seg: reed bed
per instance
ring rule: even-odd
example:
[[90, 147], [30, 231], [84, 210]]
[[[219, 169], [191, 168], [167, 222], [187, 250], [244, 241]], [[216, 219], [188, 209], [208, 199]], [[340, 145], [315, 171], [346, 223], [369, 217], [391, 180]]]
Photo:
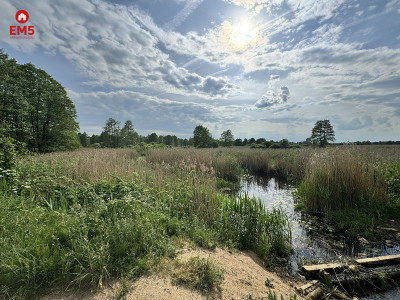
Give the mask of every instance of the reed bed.
[[[242, 249], [252, 249], [266, 259], [276, 255], [288, 253], [289, 241], [282, 242], [282, 236], [269, 234], [274, 227], [273, 232], [278, 232], [279, 223], [270, 221], [279, 219], [275, 211], [266, 213], [263, 207], [254, 205], [256, 200], [246, 198], [239, 201], [243, 207], [252, 207], [250, 217], [246, 217], [251, 223], [244, 222], [240, 229], [227, 223], [224, 218], [244, 212], [226, 204], [236, 202], [235, 196], [220, 196], [217, 187], [217, 177], [227, 178], [235, 170], [234, 175], [241, 176], [236, 157], [230, 154], [227, 158], [224, 152], [199, 153], [197, 158], [191, 158], [185, 153], [186, 158], [182, 160], [174, 149], [165, 149], [173, 159], [161, 161], [152, 157], [138, 157], [133, 149], [82, 149], [74, 152], [55, 153], [25, 158], [17, 162], [13, 184], [7, 183], [3, 176], [0, 188], [0, 297], [30, 299], [42, 290], [56, 285], [68, 288], [100, 287], [116, 277], [133, 278], [144, 274], [164, 256], [172, 258], [176, 255], [177, 248], [176, 240], [189, 238], [202, 247], [213, 248], [217, 245], [235, 245]], [[232, 236], [248, 236], [254, 227], [267, 230], [269, 225], [271, 230], [263, 234], [260, 230], [252, 239], [233, 241]], [[282, 222], [281, 232], [287, 231], [286, 223]], [[211, 165], [207, 159], [210, 155], [213, 159]], [[281, 248], [280, 252], [276, 252], [278, 244]]]
[[1, 170], [9, 175], [0, 178], [0, 297], [32, 298], [39, 290], [56, 285], [64, 285], [68, 287], [101, 286], [111, 279], [121, 277], [136, 277], [142, 275], [163, 256], [174, 257], [176, 250], [175, 240], [188, 238], [203, 247], [214, 248], [217, 244], [252, 250], [265, 259], [289, 253], [291, 234], [288, 218], [278, 210], [266, 211], [258, 199], [221, 195], [218, 190], [218, 181], [223, 180], [237, 183], [243, 172], [250, 171], [283, 176], [299, 186], [298, 192], [305, 209], [312, 214], [320, 215], [334, 223], [339, 230], [357, 232], [372, 227], [383, 214], [399, 218], [400, 170], [399, 148], [376, 148], [368, 147], [335, 147], [324, 149], [307, 148], [299, 149], [256, 149], [240, 148], [218, 149], [177, 149], [149, 150], [146, 157], [139, 156], [134, 149], [90, 149], [33, 156], [19, 160], [14, 170]]
[[135, 166], [134, 160], [137, 156], [136, 149], [91, 149], [85, 148], [70, 152], [57, 152], [46, 154], [41, 154], [23, 159], [19, 164], [21, 175], [28, 177], [38, 172], [50, 175], [49, 173], [55, 177], [65, 177], [78, 182], [88, 182], [106, 178], [109, 179], [114, 176], [123, 177], [127, 177], [133, 173]]
[[229, 240], [237, 247], [241, 249], [251, 249], [257, 253], [260, 257], [264, 258], [268, 257], [272, 253], [279, 256], [288, 256], [291, 245], [291, 229], [289, 220], [287, 216], [279, 210], [274, 210], [267, 212], [265, 207], [260, 200], [243, 195], [236, 198], [232, 197], [222, 196], [221, 220], [220, 230], [224, 238]]
[[384, 179], [383, 174], [378, 172], [374, 165], [366, 163], [362, 158], [359, 152], [354, 149], [344, 149], [334, 148], [318, 153], [314, 153], [308, 164], [304, 178], [298, 188], [298, 194], [302, 197], [307, 208], [313, 214], [329, 216], [333, 212], [351, 208], [358, 209], [381, 206], [387, 199], [387, 190]]

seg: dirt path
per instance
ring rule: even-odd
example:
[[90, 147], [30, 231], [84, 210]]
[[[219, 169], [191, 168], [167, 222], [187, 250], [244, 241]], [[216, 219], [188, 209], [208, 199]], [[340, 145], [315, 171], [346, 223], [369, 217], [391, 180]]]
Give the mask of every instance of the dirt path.
[[[128, 284], [130, 290], [126, 295], [126, 300], [141, 299], [213, 299], [268, 299], [268, 294], [269, 288], [264, 284], [267, 278], [274, 287], [271, 291], [276, 293], [278, 300], [282, 294], [284, 299], [288, 299], [295, 294], [295, 290], [288, 281], [280, 278], [275, 274], [266, 270], [263, 266], [261, 260], [253, 253], [249, 251], [243, 252], [231, 252], [217, 248], [215, 251], [208, 251], [201, 249], [189, 250], [185, 250], [178, 257], [178, 259], [187, 260], [192, 257], [198, 257], [210, 259], [218, 266], [224, 270], [224, 279], [219, 290], [207, 295], [178, 286], [172, 285], [169, 277], [164, 275], [162, 276], [154, 275], [141, 278], [135, 282]], [[63, 299], [67, 300], [78, 299], [93, 300], [116, 299], [122, 285], [119, 281], [111, 287], [105, 288], [95, 293], [88, 292], [84, 294], [59, 292], [54, 292], [40, 299], [42, 300]], [[297, 295], [297, 299], [304, 299], [302, 298]]]

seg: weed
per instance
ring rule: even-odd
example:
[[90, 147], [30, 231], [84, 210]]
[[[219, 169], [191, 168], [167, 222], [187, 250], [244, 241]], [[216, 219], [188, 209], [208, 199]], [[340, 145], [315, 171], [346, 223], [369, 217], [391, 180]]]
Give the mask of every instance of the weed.
[[118, 300], [125, 300], [128, 293], [129, 293], [130, 289], [130, 287], [128, 281], [124, 279], [122, 279], [121, 282], [121, 286], [117, 291], [115, 297]]
[[378, 285], [382, 290], [386, 290], [390, 289], [391, 286], [385, 274], [383, 273], [377, 272], [376, 274], [378, 281]]
[[270, 288], [274, 288], [274, 286], [268, 278], [265, 280], [265, 286]]
[[175, 263], [175, 269], [172, 274], [172, 283], [178, 285], [182, 285], [187, 287], [193, 289], [203, 292], [210, 292], [219, 287], [222, 282], [224, 278], [223, 271], [214, 264], [214, 263], [207, 259], [196, 257], [191, 257], [187, 262], [177, 261]]

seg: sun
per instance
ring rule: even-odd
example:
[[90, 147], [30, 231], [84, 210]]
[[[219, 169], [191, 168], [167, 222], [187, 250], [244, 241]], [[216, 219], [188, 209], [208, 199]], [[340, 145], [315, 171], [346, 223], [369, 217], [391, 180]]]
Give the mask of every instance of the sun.
[[250, 23], [248, 20], [244, 20], [240, 22], [239, 23], [232, 26], [232, 31], [230, 36], [231, 42], [239, 46], [245, 45], [250, 43], [251, 41], [255, 39], [257, 35], [257, 31], [255, 29]]
[[244, 19], [234, 24], [228, 21], [222, 22], [222, 36], [223, 42], [225, 46], [234, 50], [239, 51], [247, 49], [249, 46], [258, 44], [261, 38], [261, 36], [259, 28], [251, 23], [248, 19]]

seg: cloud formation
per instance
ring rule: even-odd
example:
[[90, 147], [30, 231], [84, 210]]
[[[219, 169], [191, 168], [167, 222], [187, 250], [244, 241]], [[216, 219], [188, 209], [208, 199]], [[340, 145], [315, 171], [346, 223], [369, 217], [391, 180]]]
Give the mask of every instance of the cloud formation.
[[286, 86], [281, 86], [280, 83], [280, 76], [278, 75], [271, 75], [268, 84], [268, 91], [262, 95], [260, 99], [253, 105], [258, 108], [262, 108], [274, 106], [280, 104], [286, 103], [288, 100], [290, 96], [290, 92], [288, 87]]
[[183, 9], [167, 24], [166, 25], [167, 30], [172, 30], [181, 25], [197, 8], [204, 0], [187, 0]]
[[288, 99], [290, 95], [289, 88], [285, 86], [281, 86], [283, 87], [280, 87], [280, 92], [281, 93], [277, 94], [275, 92], [270, 90], [261, 97], [254, 105], [258, 108], [263, 108], [268, 107], [287, 102]]
[[[32, 23], [37, 27], [37, 36], [28, 50], [43, 48], [47, 51], [60, 53], [73, 62], [88, 78], [87, 84], [102, 86], [110, 86], [119, 88], [134, 87], [157, 89], [162, 92], [174, 93], [184, 95], [193, 95], [206, 98], [224, 98], [235, 94], [240, 88], [229, 83], [227, 79], [222, 77], [202, 76], [177, 66], [167, 53], [161, 50], [158, 46], [159, 41], [137, 17], [140, 13], [137, 8], [108, 3], [103, 1], [73, 0], [67, 2], [58, 0], [45, 0], [38, 2], [32, 2], [30, 10]], [[14, 11], [19, 7], [23, 7], [24, 1], [19, 0], [6, 3], [9, 7], [5, 20], [12, 20]], [[13, 46], [22, 50], [27, 50], [17, 41], [7, 38], [3, 34], [1, 38]], [[193, 3], [199, 4], [199, 1], [190, 1], [185, 4], [193, 8]]]
[[[147, 128], [153, 127], [182, 132], [184, 126], [192, 127], [195, 122], [205, 124], [214, 130], [235, 129], [238, 133], [273, 134], [265, 128], [280, 130], [288, 137], [292, 136], [298, 140], [309, 135], [310, 127], [319, 119], [332, 119], [342, 139], [372, 139], [368, 136], [373, 133], [376, 139], [400, 139], [395, 129], [400, 126], [400, 68], [400, 33], [391, 29], [400, 27], [400, 0], [374, 1], [314, 0], [218, 0], [212, 1], [190, 0], [171, 0], [160, 2], [136, 1], [134, 5], [124, 5], [102, 0], [45, 0], [29, 2], [30, 20], [37, 30], [36, 39], [28, 42], [10, 39], [7, 30], [0, 31], [0, 41], [10, 49], [16, 49], [16, 57], [26, 57], [26, 61], [46, 61], [47, 55], [62, 56], [74, 64], [85, 80], [76, 90], [87, 92], [77, 95], [71, 92], [79, 103], [78, 114], [87, 128], [95, 128], [96, 124], [86, 124], [84, 120], [93, 117], [82, 110], [96, 111], [104, 118], [109, 114], [123, 114], [127, 111]], [[8, 28], [18, 8], [26, 6], [26, 0], [3, 0], [0, 12], [0, 28]], [[246, 24], [244, 32], [236, 33], [241, 21]], [[160, 11], [159, 5], [168, 8], [168, 3], [172, 3], [170, 10]], [[232, 39], [244, 46], [232, 48]], [[265, 111], [267, 107], [271, 121], [265, 120]], [[305, 122], [292, 119], [293, 114]], [[255, 121], [249, 125], [248, 117]], [[282, 129], [284, 123], [290, 130]], [[177, 6], [183, 8], [177, 13]]]

